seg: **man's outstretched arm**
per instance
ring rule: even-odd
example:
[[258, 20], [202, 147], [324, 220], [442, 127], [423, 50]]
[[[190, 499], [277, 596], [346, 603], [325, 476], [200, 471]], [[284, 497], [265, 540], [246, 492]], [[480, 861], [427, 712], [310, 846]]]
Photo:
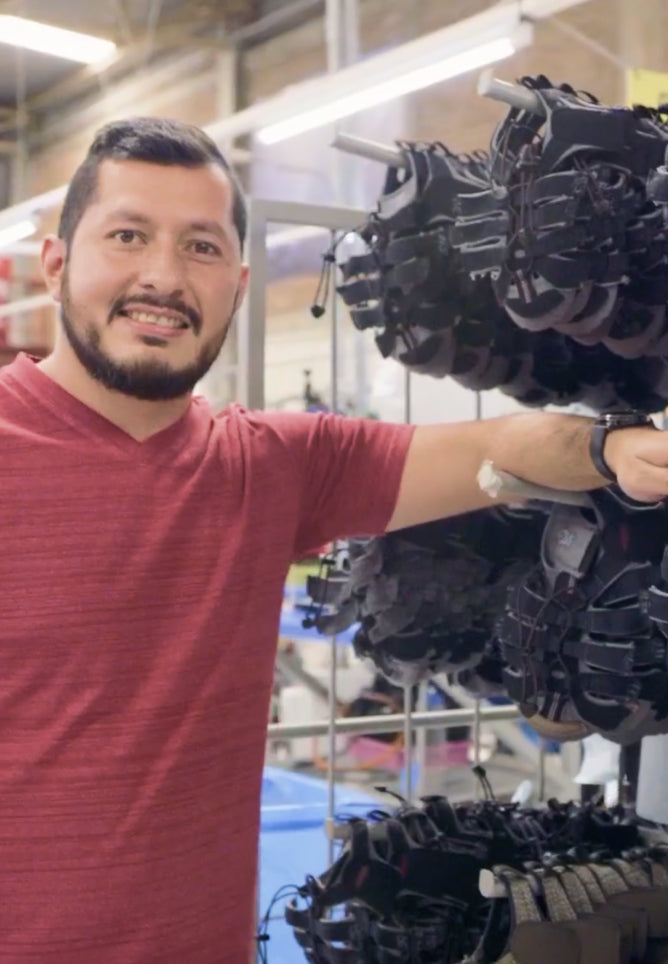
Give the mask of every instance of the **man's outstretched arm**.
[[[496, 502], [482, 493], [477, 483], [477, 474], [484, 460], [492, 461], [496, 467], [532, 483], [574, 491], [594, 489], [610, 483], [594, 467], [589, 452], [593, 419], [580, 416], [539, 412], [529, 412], [486, 420], [417, 427], [411, 441], [402, 477], [399, 496], [388, 530], [400, 528], [488, 506]], [[668, 496], [668, 434], [644, 426], [615, 430], [607, 436], [604, 451], [605, 461], [616, 475], [619, 484], [632, 498], [653, 503]]]

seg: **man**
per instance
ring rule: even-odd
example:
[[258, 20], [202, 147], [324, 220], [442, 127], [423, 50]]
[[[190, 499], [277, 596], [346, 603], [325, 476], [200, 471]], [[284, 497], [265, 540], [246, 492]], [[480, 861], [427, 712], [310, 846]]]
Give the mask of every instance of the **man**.
[[[483, 422], [412, 428], [328, 415], [249, 413], [233, 406], [216, 418], [192, 389], [214, 362], [247, 286], [247, 270], [242, 260], [246, 213], [237, 183], [211, 140], [191, 126], [148, 118], [111, 124], [100, 132], [68, 189], [58, 236], [44, 240], [42, 262], [45, 281], [62, 314], [53, 352], [41, 362], [25, 353], [0, 373], [0, 491], [4, 508], [0, 562], [0, 959], [8, 964], [244, 964], [250, 956], [259, 800], [267, 714], [284, 577], [291, 560], [309, 547], [350, 535], [373, 534], [488, 505], [475, 480], [482, 460], [537, 483], [583, 491], [607, 482], [590, 461], [590, 419], [532, 412]], [[628, 494], [651, 502], [668, 494], [668, 444], [660, 432], [636, 427], [609, 433], [600, 454]]]

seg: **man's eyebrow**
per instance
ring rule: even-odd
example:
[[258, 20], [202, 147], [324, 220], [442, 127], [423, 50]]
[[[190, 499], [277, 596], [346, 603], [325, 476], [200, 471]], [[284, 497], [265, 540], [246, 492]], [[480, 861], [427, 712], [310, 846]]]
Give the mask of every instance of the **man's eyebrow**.
[[192, 222], [187, 226], [190, 230], [206, 232], [215, 234], [225, 240], [228, 240], [228, 234], [220, 223], [214, 220], [200, 220], [198, 221]]
[[[186, 229], [191, 230], [211, 233], [216, 235], [225, 241], [229, 241], [229, 236], [221, 224], [215, 220], [206, 219], [194, 221], [188, 224]], [[110, 220], [122, 220], [128, 222], [146, 225], [152, 223], [150, 218], [138, 212], [127, 209], [117, 209], [110, 214]]]
[[147, 224], [151, 223], [149, 218], [135, 211], [128, 209], [118, 209], [110, 213], [109, 220], [122, 220], [136, 223]]

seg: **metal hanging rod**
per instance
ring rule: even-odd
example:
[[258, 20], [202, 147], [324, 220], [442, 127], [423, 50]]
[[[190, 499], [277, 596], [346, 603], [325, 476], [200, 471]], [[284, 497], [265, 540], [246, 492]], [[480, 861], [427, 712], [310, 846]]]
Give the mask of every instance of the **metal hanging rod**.
[[[337, 734], [359, 734], [392, 732], [403, 728], [405, 717], [405, 713], [344, 718], [336, 719], [334, 727]], [[414, 712], [411, 716], [412, 728], [448, 728], [472, 724], [474, 720], [474, 710], [467, 708], [454, 709], [438, 711]], [[310, 723], [298, 724], [269, 724], [267, 732], [268, 739], [283, 738], [283, 739], [327, 735], [330, 724], [327, 719]], [[511, 721], [520, 718], [518, 708], [514, 705], [484, 707], [480, 709], [481, 722]]]
[[[481, 74], [477, 87], [477, 94], [503, 102], [513, 107], [544, 116], [545, 112], [542, 103], [537, 95], [528, 88], [503, 81], [494, 77], [492, 70], [486, 70]], [[394, 167], [408, 169], [409, 165], [405, 153], [395, 146], [380, 143], [343, 132], [338, 132], [331, 143], [334, 148]]]
[[337, 133], [331, 145], [340, 150], [394, 167], [408, 169], [409, 165], [405, 154], [398, 148], [344, 133]]
[[513, 84], [494, 78], [492, 70], [488, 69], [482, 73], [479, 79], [477, 89], [479, 95], [503, 102], [512, 107], [545, 116], [545, 110], [538, 96], [531, 90], [523, 86]]
[[481, 490], [493, 498], [517, 496], [522, 499], [533, 499], [550, 502], [558, 502], [564, 504], [586, 507], [590, 505], [589, 499], [585, 493], [557, 489], [528, 482], [504, 471], [496, 469], [491, 461], [486, 460], [482, 464], [477, 477], [478, 484]]

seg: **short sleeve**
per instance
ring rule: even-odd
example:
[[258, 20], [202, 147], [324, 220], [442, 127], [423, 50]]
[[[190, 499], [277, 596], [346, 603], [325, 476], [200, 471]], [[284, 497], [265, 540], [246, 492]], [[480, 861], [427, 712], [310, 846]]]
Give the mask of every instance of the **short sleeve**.
[[293, 559], [339, 538], [379, 535], [385, 531], [395, 508], [408, 449], [415, 426], [323, 413], [318, 414], [266, 412], [261, 416], [281, 438], [283, 451], [293, 457], [298, 499], [297, 522]]

